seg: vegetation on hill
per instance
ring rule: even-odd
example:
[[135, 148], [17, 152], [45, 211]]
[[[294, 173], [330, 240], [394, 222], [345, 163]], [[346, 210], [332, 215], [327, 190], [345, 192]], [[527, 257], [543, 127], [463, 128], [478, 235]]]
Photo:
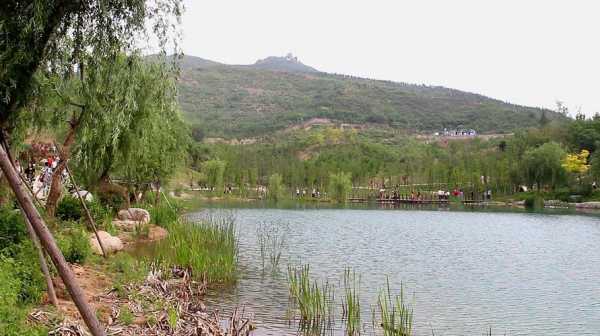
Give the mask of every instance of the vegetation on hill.
[[514, 105], [479, 95], [446, 88], [366, 79], [318, 72], [274, 71], [270, 68], [262, 69], [258, 65], [246, 66], [214, 65], [204, 66], [204, 62], [194, 62], [187, 55], [183, 60], [182, 76], [179, 85], [180, 95], [179, 100], [186, 120], [198, 128], [198, 133], [211, 137], [236, 138], [258, 136], [275, 132], [316, 117], [328, 118], [339, 122], [370, 125], [374, 127], [387, 128], [411, 133], [440, 131], [446, 128], [471, 128], [481, 133], [510, 133], [519, 128], [538, 126], [563, 116], [549, 110]]

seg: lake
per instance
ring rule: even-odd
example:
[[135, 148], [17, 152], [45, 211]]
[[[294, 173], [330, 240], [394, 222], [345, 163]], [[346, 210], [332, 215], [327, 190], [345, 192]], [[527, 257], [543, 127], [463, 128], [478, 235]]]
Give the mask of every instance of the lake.
[[[365, 334], [372, 334], [371, 311], [388, 277], [392, 291], [399, 292], [402, 285], [414, 307], [414, 331], [418, 335], [461, 335], [481, 335], [491, 327], [494, 335], [600, 335], [600, 218], [591, 215], [516, 212], [427, 210], [417, 209], [388, 210], [360, 208], [356, 209], [281, 209], [256, 207], [234, 209], [239, 234], [241, 278], [235, 287], [225, 290], [213, 291], [208, 301], [217, 307], [244, 306], [247, 313], [253, 316], [258, 328], [256, 335], [296, 335], [296, 328], [285, 318], [288, 308], [287, 265], [310, 264], [311, 275], [316, 279], [327, 280], [336, 286], [336, 303], [341, 304], [343, 293], [340, 283], [345, 268], [350, 267], [361, 275], [360, 299]], [[263, 273], [257, 234], [259, 222], [286, 227], [286, 244], [280, 265], [280, 274]], [[338, 320], [332, 334], [343, 335], [343, 323]]]

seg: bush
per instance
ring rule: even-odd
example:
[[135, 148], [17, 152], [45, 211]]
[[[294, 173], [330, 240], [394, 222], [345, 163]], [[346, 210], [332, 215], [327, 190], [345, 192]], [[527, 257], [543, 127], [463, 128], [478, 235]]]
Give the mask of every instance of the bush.
[[98, 190], [97, 195], [99, 200], [103, 206], [117, 210], [124, 208], [126, 206], [128, 194], [126, 189], [118, 185], [114, 184], [104, 184]]
[[79, 221], [83, 214], [83, 210], [80, 201], [76, 198], [69, 196], [67, 196], [62, 198], [57, 207], [56, 212], [56, 216], [60, 219], [64, 221]]
[[531, 195], [527, 195], [524, 199], [524, 206], [529, 209], [540, 209], [544, 207], [544, 200], [542, 196], [538, 194], [535, 194]]
[[0, 207], [0, 254], [10, 255], [14, 254], [14, 250], [12, 253], [10, 250], [23, 241], [28, 239], [28, 233], [23, 220], [22, 216], [19, 211], [5, 207]]
[[[34, 327], [28, 326], [26, 322], [27, 310], [25, 305], [28, 301], [23, 301], [23, 293], [28, 291], [23, 284], [21, 277], [23, 273], [19, 271], [27, 267], [32, 269], [39, 265], [35, 262], [25, 262], [0, 256], [0, 335], [5, 336], [30, 335], [46, 335], [47, 331]], [[43, 281], [38, 290], [39, 293], [43, 285]]]
[[352, 191], [352, 186], [351, 175], [343, 172], [337, 174], [333, 174], [330, 176], [329, 189], [330, 197], [338, 202], [346, 202], [348, 195]]
[[80, 228], [75, 228], [61, 233], [57, 235], [58, 244], [67, 262], [80, 264], [83, 265], [88, 257], [91, 255], [91, 247], [89, 241], [89, 236], [87, 232]]
[[276, 201], [280, 200], [283, 196], [284, 191], [283, 189], [283, 185], [282, 178], [280, 174], [274, 174], [269, 177], [268, 184], [268, 193], [267, 195], [270, 200]]

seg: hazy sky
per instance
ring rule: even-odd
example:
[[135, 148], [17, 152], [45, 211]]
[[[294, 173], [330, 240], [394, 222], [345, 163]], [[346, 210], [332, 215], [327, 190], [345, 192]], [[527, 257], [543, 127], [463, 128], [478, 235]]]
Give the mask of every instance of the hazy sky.
[[600, 79], [600, 1], [596, 0], [384, 0], [304, 0], [300, 1], [272, 0], [237, 1], [229, 0], [185, 0], [187, 10], [183, 20], [183, 51], [187, 54], [231, 64], [247, 64], [268, 56], [282, 56], [291, 51], [304, 63], [322, 71], [349, 74], [372, 78], [449, 87], [478, 93], [519, 104], [555, 108], [555, 100], [563, 100], [573, 111], [580, 107], [588, 116], [600, 111], [599, 83]]

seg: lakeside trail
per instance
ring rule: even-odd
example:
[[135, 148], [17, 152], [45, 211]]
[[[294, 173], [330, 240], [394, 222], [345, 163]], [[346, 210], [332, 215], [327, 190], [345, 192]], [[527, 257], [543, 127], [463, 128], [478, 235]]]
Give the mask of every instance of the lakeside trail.
[[[216, 311], [209, 310], [203, 301], [208, 285], [206, 281], [193, 281], [189, 270], [175, 267], [171, 268], [160, 267], [153, 263], [146, 267], [124, 270], [128, 272], [137, 272], [138, 281], [131, 280], [124, 283], [119, 283], [118, 275], [111, 267], [111, 262], [116, 262], [138, 244], [155, 243], [167, 237], [168, 233], [164, 228], [149, 224], [148, 236], [141, 238], [136, 236], [131, 232], [120, 231], [118, 236], [127, 248], [106, 260], [102, 259], [83, 265], [69, 264], [77, 280], [108, 334], [113, 335], [177, 335], [238, 336], [249, 335], [255, 326], [236, 309], [231, 316], [223, 317]], [[49, 334], [62, 336], [89, 335], [76, 307], [70, 298], [66, 288], [59, 277], [55, 277], [53, 281], [55, 285], [59, 302], [58, 310], [51, 307], [45, 298], [45, 305], [36, 308], [29, 315], [30, 322], [47, 326], [51, 330]], [[121, 267], [135, 268], [133, 264]]]

